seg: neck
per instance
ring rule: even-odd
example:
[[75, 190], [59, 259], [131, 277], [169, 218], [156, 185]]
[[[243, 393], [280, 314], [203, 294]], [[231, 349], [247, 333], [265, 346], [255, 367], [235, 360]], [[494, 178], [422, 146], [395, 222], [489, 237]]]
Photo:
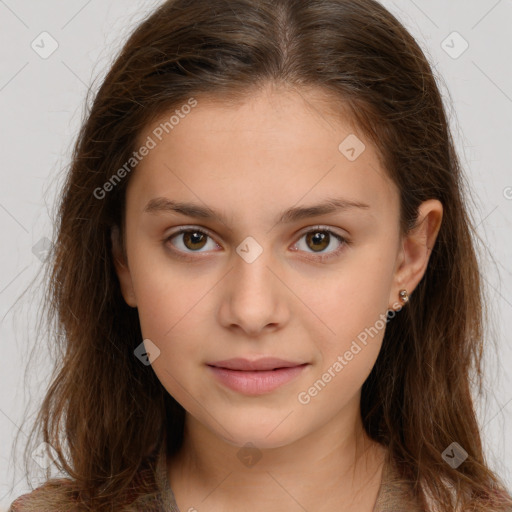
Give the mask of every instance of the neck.
[[312, 510], [325, 511], [372, 510], [379, 490], [386, 450], [368, 437], [363, 428], [359, 413], [350, 421], [344, 420], [344, 428], [340, 428], [340, 419], [335, 419], [314, 432], [288, 445], [260, 450], [255, 447], [235, 446], [217, 436], [188, 414], [185, 422], [184, 443], [178, 454], [170, 460], [168, 464], [170, 483], [181, 511], [206, 508], [213, 510], [233, 510], [237, 507], [248, 512], [252, 510]]

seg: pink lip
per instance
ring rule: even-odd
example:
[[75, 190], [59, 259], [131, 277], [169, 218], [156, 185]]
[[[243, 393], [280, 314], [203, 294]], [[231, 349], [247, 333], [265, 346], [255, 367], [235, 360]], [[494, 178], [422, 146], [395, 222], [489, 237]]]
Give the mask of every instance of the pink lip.
[[228, 360], [220, 361], [207, 364], [210, 370], [221, 383], [233, 390], [248, 395], [258, 395], [270, 392], [287, 383], [300, 374], [309, 363], [300, 363], [288, 361], [276, 358], [264, 358], [253, 361], [240, 358], [236, 358]]
[[300, 362], [294, 362], [272, 357], [266, 357], [254, 360], [250, 360], [242, 358], [236, 358], [208, 363], [207, 364], [211, 366], [233, 370], [248, 371], [252, 371], [273, 370], [279, 368], [286, 368], [299, 366], [305, 363]]

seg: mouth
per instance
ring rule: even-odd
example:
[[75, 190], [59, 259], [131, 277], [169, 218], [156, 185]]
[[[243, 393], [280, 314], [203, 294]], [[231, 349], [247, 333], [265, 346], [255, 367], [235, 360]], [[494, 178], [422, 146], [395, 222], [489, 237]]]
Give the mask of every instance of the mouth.
[[242, 358], [237, 358], [209, 363], [206, 364], [212, 367], [221, 368], [238, 371], [265, 371], [296, 367], [309, 363], [295, 362], [273, 357], [266, 357], [255, 360], [251, 360]]
[[309, 363], [287, 361], [279, 358], [264, 358], [252, 361], [240, 358], [233, 359], [206, 364], [218, 382], [232, 390], [247, 395], [259, 395], [271, 392], [288, 383], [293, 380], [302, 373]]

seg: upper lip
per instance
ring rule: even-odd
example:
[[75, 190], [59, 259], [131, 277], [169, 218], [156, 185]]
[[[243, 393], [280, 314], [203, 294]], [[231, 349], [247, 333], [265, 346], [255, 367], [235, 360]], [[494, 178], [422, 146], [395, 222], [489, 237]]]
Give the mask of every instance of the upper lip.
[[236, 358], [208, 363], [207, 364], [211, 366], [233, 370], [246, 371], [258, 371], [271, 370], [279, 368], [283, 368], [300, 366], [307, 363], [294, 362], [272, 357], [264, 357], [256, 360], [250, 360], [242, 358]]

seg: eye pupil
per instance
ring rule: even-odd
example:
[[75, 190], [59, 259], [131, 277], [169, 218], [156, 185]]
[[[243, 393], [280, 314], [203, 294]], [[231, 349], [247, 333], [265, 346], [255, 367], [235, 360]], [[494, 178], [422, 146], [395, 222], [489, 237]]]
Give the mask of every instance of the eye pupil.
[[[199, 249], [203, 247], [205, 243], [206, 237], [205, 235], [199, 232], [190, 231], [183, 233], [184, 244], [191, 250], [195, 249]], [[193, 246], [189, 246], [190, 243]], [[199, 245], [199, 247], [196, 246]]]
[[329, 243], [329, 234], [325, 232], [319, 231], [315, 231], [307, 234], [307, 242], [313, 242], [313, 246], [312, 249], [320, 251], [328, 247]]

